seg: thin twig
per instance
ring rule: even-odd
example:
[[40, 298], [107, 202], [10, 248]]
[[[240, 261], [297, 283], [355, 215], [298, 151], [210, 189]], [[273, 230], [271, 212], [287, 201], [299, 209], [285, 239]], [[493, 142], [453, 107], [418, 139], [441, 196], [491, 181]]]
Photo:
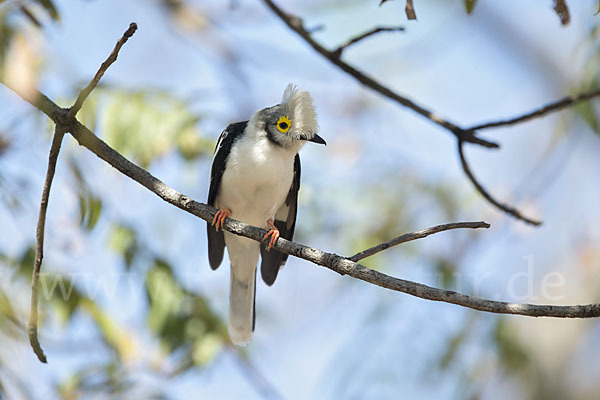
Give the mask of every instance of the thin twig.
[[[273, 247], [279, 251], [325, 267], [340, 274], [350, 276], [381, 287], [429, 300], [449, 303], [482, 311], [503, 314], [514, 314], [533, 317], [577, 318], [591, 318], [600, 317], [600, 304], [593, 304], [566, 306], [511, 303], [478, 298], [393, 277], [374, 270], [335, 254], [289, 241], [280, 237]], [[69, 127], [71, 135], [83, 146], [123, 174], [134, 180], [167, 202], [208, 222], [212, 221], [217, 210], [205, 204], [197, 202], [168, 186], [147, 171], [139, 167], [114, 150], [87, 128], [75, 120]], [[261, 242], [267, 231], [227, 217], [224, 223], [224, 230]], [[37, 101], [17, 92], [24, 100], [38, 108], [58, 123], [65, 119], [67, 111], [61, 108], [41, 93], [37, 93], [37, 98], [43, 98], [45, 101]]]
[[483, 221], [476, 222], [465, 222], [451, 223], [439, 225], [418, 231], [399, 236], [391, 240], [377, 245], [362, 251], [348, 258], [350, 260], [355, 262], [371, 256], [394, 246], [407, 242], [423, 238], [436, 233], [449, 230], [465, 228], [477, 229], [478, 228], [490, 228], [489, 224]]
[[[106, 71], [116, 59], [121, 48], [125, 43], [135, 32], [137, 28], [136, 23], [131, 23], [129, 27], [118, 41], [110, 55], [102, 64], [91, 81], [79, 94], [74, 104], [66, 113], [63, 109], [53, 111], [56, 126], [50, 151], [48, 168], [43, 190], [36, 234], [36, 254], [32, 277], [31, 310], [28, 331], [31, 346], [41, 362], [46, 363], [47, 359], [39, 342], [37, 329], [38, 321], [38, 291], [39, 275], [42, 261], [45, 223], [50, 190], [63, 137], [65, 133], [73, 123], [74, 118], [86, 99], [96, 86]], [[43, 94], [39, 93], [34, 102], [37, 107], [44, 106], [57, 106]]]
[[104, 74], [111, 64], [115, 62], [118, 56], [120, 49], [135, 32], [137, 29], [137, 24], [133, 21], [118, 41], [108, 58], [103, 62], [91, 81], [79, 94], [74, 104], [69, 111], [67, 118], [73, 118], [81, 108], [85, 100], [97, 85]]
[[520, 211], [513, 207], [506, 204], [501, 203], [491, 196], [491, 195], [478, 181], [473, 174], [466, 160], [463, 149], [463, 142], [458, 140], [457, 147], [463, 170], [478, 192], [489, 202], [499, 209], [507, 213], [520, 220], [532, 225], [539, 226], [543, 223], [541, 221], [524, 216]]
[[341, 56], [343, 51], [350, 46], [364, 39], [381, 32], [390, 32], [403, 31], [406, 29], [400, 25], [396, 27], [377, 27], [373, 29], [362, 34], [352, 38], [345, 43], [341, 45], [335, 50], [332, 52], [339, 57]]
[[319, 43], [313, 39], [311, 35], [304, 27], [301, 19], [280, 9], [272, 0], [263, 0], [268, 7], [291, 29], [295, 32], [311, 46], [316, 51], [332, 63], [364, 85], [386, 97], [393, 100], [401, 105], [410, 109], [436, 124], [444, 128], [456, 136], [457, 138], [466, 142], [477, 144], [489, 148], [500, 148], [497, 143], [481, 138], [475, 135], [475, 131], [464, 129], [448, 121], [406, 97], [399, 94], [341, 60], [336, 53], [325, 48]]
[[38, 287], [39, 277], [43, 255], [44, 238], [45, 224], [50, 191], [55, 172], [57, 160], [60, 150], [61, 145], [65, 132], [60, 126], [56, 125], [49, 154], [47, 171], [42, 194], [36, 232], [36, 252], [32, 275], [31, 290], [30, 318], [28, 329], [28, 334], [31, 346], [40, 361], [46, 364], [47, 360], [39, 342], [37, 326], [38, 326]]
[[522, 123], [532, 119], [542, 117], [548, 114], [559, 111], [577, 104], [591, 99], [600, 96], [600, 89], [596, 89], [591, 91], [571, 96], [568, 96], [551, 103], [545, 105], [537, 109], [522, 115], [507, 119], [489, 122], [476, 125], [470, 128], [472, 130], [479, 130], [491, 128], [494, 128]]

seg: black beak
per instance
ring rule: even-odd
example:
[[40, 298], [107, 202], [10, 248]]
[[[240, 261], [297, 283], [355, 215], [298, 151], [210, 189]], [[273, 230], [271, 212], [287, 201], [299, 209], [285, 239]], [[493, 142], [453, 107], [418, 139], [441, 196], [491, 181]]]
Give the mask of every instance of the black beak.
[[326, 141], [323, 138], [316, 134], [314, 134], [314, 136], [310, 139], [309, 140], [310, 142], [314, 142], [314, 143], [326, 145]]

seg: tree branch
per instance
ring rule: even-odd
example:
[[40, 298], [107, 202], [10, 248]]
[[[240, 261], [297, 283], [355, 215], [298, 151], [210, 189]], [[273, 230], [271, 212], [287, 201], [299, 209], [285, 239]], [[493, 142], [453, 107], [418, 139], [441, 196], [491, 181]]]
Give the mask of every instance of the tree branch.
[[524, 216], [519, 210], [506, 204], [501, 203], [491, 196], [491, 195], [478, 181], [475, 177], [470, 168], [464, 154], [462, 141], [458, 141], [457, 146], [462, 167], [464, 172], [477, 190], [485, 199], [499, 209], [513, 216], [514, 217], [534, 226], [539, 226], [543, 223], [541, 221]]
[[268, 7], [291, 29], [295, 32], [311, 46], [316, 51], [335, 65], [364, 85], [407, 108], [411, 109], [415, 112], [452, 133], [459, 139], [489, 148], [499, 148], [498, 144], [476, 136], [474, 131], [464, 129], [446, 120], [408, 98], [397, 93], [343, 61], [337, 56], [335, 52], [327, 49], [313, 39], [311, 35], [304, 27], [301, 19], [280, 9], [272, 0], [263, 0]]
[[46, 217], [50, 191], [55, 172], [57, 160], [60, 150], [61, 145], [65, 132], [62, 128], [57, 125], [55, 129], [49, 154], [47, 171], [42, 194], [36, 232], [36, 251], [32, 275], [31, 290], [30, 318], [28, 328], [28, 334], [31, 346], [40, 361], [46, 364], [47, 360], [39, 342], [37, 329], [38, 319], [38, 287], [39, 277], [43, 255], [44, 236]]
[[[327, 268], [342, 275], [347, 275], [381, 287], [429, 300], [449, 303], [482, 311], [504, 314], [514, 314], [535, 317], [577, 318], [600, 317], [600, 304], [575, 305], [571, 306], [522, 304], [489, 300], [470, 296], [393, 277], [371, 269], [341, 256], [289, 241], [280, 237], [274, 247], [283, 253], [297, 257]], [[70, 120], [65, 127], [81, 145], [85, 147], [119, 171], [145, 187], [165, 201], [208, 222], [212, 221], [217, 210], [205, 204], [197, 202], [168, 186], [147, 171], [135, 165], [105, 143], [91, 131], [76, 120]], [[267, 231], [227, 217], [224, 224], [224, 230], [261, 242]], [[41, 102], [45, 108], [39, 108], [49, 116], [64, 114], [65, 120], [67, 111], [50, 102]], [[59, 117], [53, 121], [58, 124], [63, 119]]]
[[[407, 108], [411, 109], [436, 124], [453, 133], [457, 139], [463, 169], [478, 192], [489, 202], [496, 207], [512, 216], [534, 225], [540, 225], [541, 222], [524, 216], [514, 207], [500, 203], [491, 196], [474, 177], [467, 164], [462, 153], [462, 146], [464, 142], [475, 143], [490, 148], [499, 148], [497, 143], [482, 139], [475, 135], [478, 130], [520, 123], [535, 118], [543, 116], [549, 113], [561, 110], [600, 95], [600, 89], [590, 92], [564, 98], [526, 114], [505, 120], [495, 121], [481, 124], [468, 128], [462, 128], [440, 117], [424, 107], [419, 105], [406, 97], [402, 96], [351, 66], [340, 59], [341, 53], [340, 48], [334, 51], [329, 51], [312, 38], [311, 34], [303, 27], [302, 20], [298, 17], [285, 12], [271, 0], [262, 0], [288, 27], [295, 32], [316, 51], [335, 65], [364, 85]], [[406, 6], [407, 15], [412, 5], [412, 1], [407, 1]], [[381, 1], [381, 5], [386, 1]]]
[[[38, 90], [33, 98], [4, 83], [22, 98], [47, 115], [56, 125], [49, 156], [48, 168], [41, 201], [36, 237], [37, 243], [32, 282], [31, 312], [28, 331], [31, 344], [40, 361], [47, 362], [37, 336], [38, 298], [38, 282], [42, 259], [45, 221], [50, 189], [63, 136], [67, 131], [83, 146], [123, 174], [134, 180], [167, 202], [208, 222], [212, 221], [217, 210], [205, 204], [197, 202], [171, 188], [148, 172], [128, 160], [101, 140], [91, 131], [76, 120], [75, 115], [108, 68], [116, 59], [120, 48], [135, 31], [137, 26], [133, 23], [118, 42], [110, 56], [102, 65], [88, 86], [82, 90], [73, 106], [69, 109], [61, 108]], [[359, 260], [368, 252], [372, 254], [394, 245], [444, 230], [458, 228], [457, 224], [448, 224], [405, 235], [355, 255], [351, 259], [279, 238], [274, 247], [282, 252], [328, 268], [342, 275], [347, 275], [384, 288], [405, 293], [428, 300], [446, 302], [478, 310], [496, 313], [565, 318], [588, 318], [600, 316], [600, 304], [568, 306], [522, 304], [495, 301], [473, 297], [447, 290], [440, 289], [390, 276], [358, 264], [354, 259]], [[438, 117], [407, 99], [398, 95], [339, 60], [312, 39], [304, 29], [300, 20], [296, 17], [289, 16], [276, 7], [271, 0], [264, 0], [286, 23], [318, 51], [344, 70], [366, 85], [423, 115], [454, 133], [458, 140], [458, 150], [465, 173], [484, 197], [497, 207], [516, 217], [533, 224], [540, 222], [523, 217], [518, 211], [500, 203], [493, 199], [474, 178], [465, 159], [462, 148], [464, 142], [476, 143], [489, 147], [498, 147], [493, 143], [475, 137], [472, 130], [466, 131]], [[228, 218], [224, 222], [224, 230], [261, 242], [267, 231], [262, 229]], [[489, 227], [483, 222], [473, 223], [460, 223], [465, 227]], [[467, 226], [467, 224], [481, 224], [478, 226]]]
[[118, 41], [110, 55], [102, 64], [91, 81], [79, 94], [74, 104], [70, 109], [66, 110], [59, 107], [45, 96], [39, 92], [32, 104], [40, 109], [45, 111], [55, 123], [55, 131], [52, 142], [49, 157], [48, 167], [42, 195], [36, 235], [36, 253], [33, 270], [31, 286], [32, 290], [31, 294], [30, 315], [28, 334], [31, 346], [40, 361], [46, 364], [47, 360], [39, 342], [37, 326], [38, 326], [38, 295], [39, 277], [43, 255], [44, 232], [46, 216], [50, 190], [63, 137], [66, 132], [76, 122], [75, 117], [86, 99], [96, 86], [108, 68], [116, 61], [119, 51], [124, 44], [135, 32], [138, 26], [132, 22], [129, 28]]
[[493, 121], [476, 125], [470, 128], [472, 130], [479, 130], [512, 125], [525, 122], [535, 118], [539, 118], [551, 113], [559, 111], [577, 105], [577, 104], [591, 99], [600, 96], [600, 89], [596, 89], [591, 91], [571, 96], [568, 96], [551, 103], [545, 105], [537, 109], [522, 115], [503, 120]]
[[488, 228], [491, 226], [487, 223], [482, 221], [476, 222], [462, 222], [445, 224], [439, 225], [411, 233], [408, 233], [397, 237], [391, 240], [377, 245], [362, 251], [348, 258], [350, 260], [356, 262], [394, 246], [407, 242], [423, 238], [436, 233], [449, 230], [464, 228], [469, 228], [473, 229], [482, 228]]
[[360, 41], [378, 33], [382, 32], [386, 32], [405, 31], [404, 27], [399, 26], [397, 27], [377, 27], [353, 38], [352, 38], [345, 43], [341, 45], [335, 50], [332, 53], [336, 55], [339, 58], [344, 50], [354, 44]]
[[79, 94], [74, 104], [69, 111], [68, 118], [73, 118], [81, 108], [85, 100], [97, 85], [108, 68], [116, 61], [119, 52], [121, 48], [134, 33], [137, 29], [137, 24], [133, 21], [128, 28], [117, 42], [113, 50], [107, 59], [102, 64], [90, 82]]

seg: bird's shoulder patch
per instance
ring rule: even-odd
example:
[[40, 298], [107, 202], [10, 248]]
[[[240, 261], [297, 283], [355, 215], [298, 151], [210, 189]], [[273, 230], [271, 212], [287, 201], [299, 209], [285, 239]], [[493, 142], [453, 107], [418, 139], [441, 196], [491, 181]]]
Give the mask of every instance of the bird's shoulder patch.
[[210, 184], [208, 200], [209, 205], [214, 206], [214, 202], [218, 193], [223, 173], [225, 169], [226, 163], [231, 151], [233, 145], [243, 134], [249, 121], [243, 121], [228, 125], [224, 131], [222, 132], [216, 145], [211, 168]]

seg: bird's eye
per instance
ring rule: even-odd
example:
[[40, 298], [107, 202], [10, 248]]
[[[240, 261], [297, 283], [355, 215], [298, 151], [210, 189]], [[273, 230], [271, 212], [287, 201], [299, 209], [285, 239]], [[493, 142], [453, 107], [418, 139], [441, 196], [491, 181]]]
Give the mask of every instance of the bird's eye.
[[291, 126], [292, 122], [289, 118], [290, 117], [283, 115], [285, 116], [280, 117], [276, 124], [277, 128], [280, 132], [284, 133], [288, 132]]

